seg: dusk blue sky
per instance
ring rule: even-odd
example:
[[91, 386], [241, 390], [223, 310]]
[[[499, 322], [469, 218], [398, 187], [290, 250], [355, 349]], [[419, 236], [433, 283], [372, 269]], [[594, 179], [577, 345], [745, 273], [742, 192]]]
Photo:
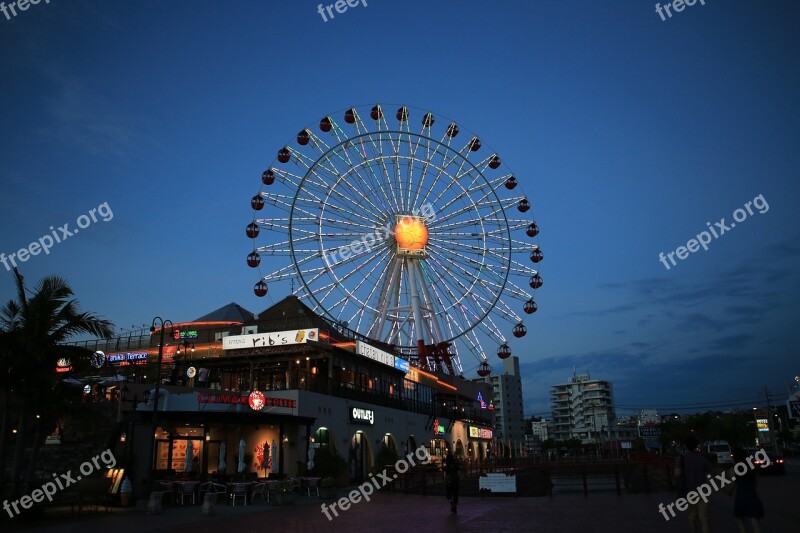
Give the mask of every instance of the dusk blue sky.
[[[531, 199], [546, 259], [539, 265], [545, 284], [536, 294], [540, 311], [527, 320], [528, 337], [510, 344], [521, 360], [526, 415], [549, 413], [549, 386], [570, 379], [573, 368], [613, 382], [620, 415], [653, 405], [666, 413], [684, 405], [762, 405], [764, 386], [785, 399], [788, 380], [800, 373], [798, 204], [800, 160], [800, 5], [795, 1], [705, 0], [662, 22], [651, 1], [368, 1], [324, 23], [312, 1], [153, 1], [119, 2], [51, 0], [0, 22], [0, 252], [9, 254], [107, 201], [114, 219], [97, 223], [20, 266], [29, 285], [52, 273], [66, 277], [82, 305], [123, 327], [148, 323], [157, 314], [176, 322], [194, 319], [233, 300], [256, 313], [289, 294], [289, 286], [272, 286], [269, 299], [253, 296], [254, 273], [243, 261], [252, 244], [243, 233], [252, 216], [249, 201], [277, 150], [303, 128], [350, 106], [400, 102], [453, 118], [499, 152]], [[770, 210], [754, 214], [667, 271], [659, 259], [724, 217], [729, 225], [734, 211], [761, 194]], [[0, 264], [0, 302], [14, 297], [12, 275]]]

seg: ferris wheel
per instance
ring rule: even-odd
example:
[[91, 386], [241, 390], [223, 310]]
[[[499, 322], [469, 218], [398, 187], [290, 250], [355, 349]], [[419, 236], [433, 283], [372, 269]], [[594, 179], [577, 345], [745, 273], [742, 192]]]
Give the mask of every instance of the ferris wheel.
[[485, 346], [503, 359], [512, 355], [505, 334], [523, 337], [527, 330], [521, 317], [538, 309], [532, 293], [543, 284], [535, 265], [544, 258], [535, 239], [540, 229], [527, 214], [532, 205], [524, 195], [515, 194], [519, 182], [495, 152], [455, 122], [435, 117], [434, 113], [401, 106], [389, 117], [381, 104], [323, 117], [319, 122], [300, 131], [294, 140], [278, 150], [276, 160], [263, 172], [261, 189], [250, 201], [255, 214], [245, 233], [256, 243], [246, 262], [262, 274], [254, 289], [256, 296], [265, 296], [271, 283], [292, 279], [298, 282], [294, 294], [318, 313], [357, 334], [396, 351], [423, 368], [458, 374], [475, 369], [481, 377], [491, 373]]

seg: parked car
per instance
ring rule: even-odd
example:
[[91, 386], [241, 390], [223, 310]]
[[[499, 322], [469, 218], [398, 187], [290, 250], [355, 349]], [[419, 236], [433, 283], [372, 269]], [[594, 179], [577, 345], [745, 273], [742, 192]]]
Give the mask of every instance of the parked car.
[[785, 475], [786, 472], [785, 467], [784, 457], [772, 450], [762, 450], [765, 451], [769, 459], [768, 466], [762, 467], [762, 462], [756, 457], [753, 462], [755, 466], [758, 466], [758, 472], [765, 475], [772, 474], [780, 474]]
[[703, 444], [703, 448], [702, 451], [708, 454], [716, 457], [716, 462], [719, 464], [732, 464], [733, 460], [730, 446], [728, 442], [723, 440], [719, 440], [715, 441], [709, 441]]

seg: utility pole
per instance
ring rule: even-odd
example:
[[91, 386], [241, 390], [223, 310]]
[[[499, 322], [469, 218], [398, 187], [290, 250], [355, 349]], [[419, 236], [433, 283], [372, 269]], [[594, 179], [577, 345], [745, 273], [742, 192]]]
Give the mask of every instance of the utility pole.
[[764, 387], [767, 406], [767, 412], [768, 424], [767, 426], [769, 430], [768, 434], [772, 445], [773, 450], [777, 453], [777, 440], [774, 435], [772, 417], [772, 410], [770, 400], [770, 395], [767, 386]]

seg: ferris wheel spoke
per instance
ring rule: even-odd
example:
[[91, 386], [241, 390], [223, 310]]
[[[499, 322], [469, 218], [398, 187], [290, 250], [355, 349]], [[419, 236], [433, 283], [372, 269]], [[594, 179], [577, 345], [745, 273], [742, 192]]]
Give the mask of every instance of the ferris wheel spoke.
[[487, 315], [483, 320], [479, 322], [478, 327], [484, 329], [491, 336], [499, 340], [499, 345], [507, 341], [501, 330], [495, 323], [491, 316], [492, 315]]
[[[445, 321], [446, 326], [452, 338], [457, 338], [457, 331], [462, 331], [469, 325], [459, 322], [458, 315], [453, 311], [457, 304], [458, 298], [444, 281], [437, 271], [433, 271], [433, 275], [437, 277], [439, 283], [431, 283], [430, 285], [439, 303], [440, 315]], [[431, 280], [431, 269], [426, 269], [425, 274]], [[445, 296], [441, 295], [444, 291]]]
[[[473, 193], [482, 192], [484, 194], [474, 201], [482, 201], [492, 195], [496, 196], [497, 190], [506, 182], [507, 177], [503, 176], [490, 181], [486, 180], [481, 173], [478, 172], [470, 183], [464, 189], [464, 195], [472, 198]], [[441, 208], [444, 210], [461, 198], [454, 196]], [[457, 175], [454, 181], [458, 181], [462, 176]], [[470, 173], [473, 171], [470, 168]]]
[[498, 306], [502, 312], [499, 314], [500, 318], [504, 320], [510, 324], [510, 325], [514, 325], [522, 321], [522, 319], [519, 315], [509, 304], [502, 299], [498, 301]]
[[508, 278], [506, 289], [509, 295], [521, 301], [526, 301], [531, 298], [531, 294], [527, 291], [519, 286], [512, 280]]
[[[383, 192], [383, 199], [386, 203], [384, 208], [392, 206], [396, 208], [398, 207], [394, 194], [390, 194], [393, 188], [389, 173], [386, 169], [383, 154], [384, 137], [392, 138], [389, 132], [380, 135], [377, 140], [371, 137], [367, 137], [366, 143], [363, 136], [358, 138], [358, 146], [352, 142], [344, 144], [346, 159], [351, 166], [355, 165], [347, 148], [353, 148], [358, 159], [364, 161], [366, 168], [366, 178], [357, 171], [358, 167], [354, 167], [359, 178], [364, 184], [371, 188], [374, 186]], [[377, 176], [373, 167], [375, 161], [380, 163], [379, 168], [384, 172], [380, 175], [387, 179], [382, 179]], [[389, 185], [389, 193], [383, 186], [384, 182]], [[372, 156], [368, 155], [368, 151], [372, 153]]]
[[431, 146], [432, 141], [429, 137], [425, 137], [425, 151], [426, 151], [418, 184], [414, 192], [414, 196], [410, 203], [410, 207], [414, 207], [424, 205], [424, 203], [420, 203], [420, 195], [424, 188], [427, 174], [430, 168], [436, 168], [432, 162], [433, 156], [439, 147], [433, 148]]
[[377, 262], [373, 269], [380, 264], [378, 260], [380, 256], [386, 253], [379, 253], [368, 259], [362, 264], [343, 275], [339, 276], [334, 275], [334, 280], [332, 283], [333, 288], [338, 287], [346, 294], [344, 298], [334, 304], [334, 308], [344, 301], [354, 300], [362, 303], [362, 305], [369, 305], [369, 300], [363, 301], [356, 295], [360, 286], [368, 279], [368, 276], [364, 276], [360, 282], [351, 290], [347, 288], [346, 283], [349, 279], [360, 272], [364, 266], [368, 265], [373, 262]]
[[513, 239], [509, 239], [508, 244], [511, 249], [517, 251], [530, 251], [534, 249], [538, 249], [540, 247], [536, 244], [532, 243]]
[[397, 134], [396, 143], [390, 137], [390, 144], [393, 154], [390, 160], [392, 163], [392, 168], [390, 174], [390, 183], [395, 182], [395, 198], [400, 198], [400, 204], [396, 205], [398, 211], [400, 212], [404, 211], [404, 207], [402, 206], [403, 196], [400, 157], [400, 151], [403, 144], [402, 134]]
[[[430, 195], [432, 194], [442, 177], [446, 176], [450, 179], [450, 183], [445, 187], [449, 187], [453, 180], [452, 175], [458, 173], [463, 166], [463, 160], [461, 165], [454, 173], [448, 172], [448, 168], [460, 157], [458, 155], [448, 158], [446, 150], [439, 150], [438, 147], [434, 154], [439, 155], [439, 163], [437, 166], [434, 162], [432, 157], [429, 161], [432, 165], [436, 165], [438, 171], [431, 186], [426, 192], [422, 202], [420, 203], [424, 204], [429, 202]], [[449, 150], [449, 138], [446, 146]], [[431, 203], [436, 203], [436, 201]]]
[[377, 278], [377, 282], [372, 282], [372, 287], [364, 299], [365, 305], [359, 309], [350, 317], [350, 323], [358, 316], [358, 320], [356, 330], [360, 331], [362, 320], [368, 310], [377, 310], [378, 305], [373, 305], [373, 296], [381, 285], [379, 281], [385, 277], [393, 263], [388, 257], [386, 261], [375, 261], [375, 264], [356, 287], [355, 291], [359, 290], [362, 284], [367, 282], [367, 280], [372, 280], [372, 275], [377, 268], [382, 265], [381, 271]]
[[[305, 264], [313, 261], [319, 258], [319, 254], [313, 254], [302, 258], [263, 277], [264, 281], [278, 281], [294, 277], [298, 274], [302, 274], [304, 272], [299, 268]], [[281, 278], [276, 279], [276, 275]]]
[[437, 217], [436, 221], [432, 225], [432, 229], [437, 229], [442, 226], [443, 223], [449, 220], [466, 214], [472, 211], [481, 213], [488, 218], [491, 217], [495, 217], [499, 214], [504, 212], [502, 207], [495, 202], [490, 200], [475, 201], [470, 199], [471, 203], [464, 206], [441, 217]]
[[[410, 140], [409, 151], [409, 155], [413, 162], [419, 160], [417, 156], [418, 152], [424, 144], [425, 157], [423, 159], [423, 167], [420, 171], [419, 184], [415, 191], [414, 186], [414, 164], [407, 165], [407, 200], [405, 206], [407, 210], [413, 208], [416, 204], [418, 193], [422, 186], [424, 176], [428, 166], [431, 153], [431, 139], [424, 135], [426, 129], [430, 131], [430, 126], [425, 126], [424, 120], [420, 134], [415, 135], [415, 143]], [[412, 200], [412, 191], [414, 197]]]
[[437, 173], [433, 178], [433, 182], [430, 187], [426, 190], [425, 194], [420, 204], [423, 205], [430, 203], [429, 198], [431, 194], [436, 188], [439, 182], [443, 177], [448, 175], [446, 171], [446, 166], [444, 162], [446, 155], [442, 152], [436, 151], [435, 153], [441, 155], [441, 164], [436, 165], [431, 158], [430, 164], [439, 171]]
[[[378, 219], [381, 208], [374, 204], [369, 197], [364, 194], [348, 180], [346, 175], [339, 175], [334, 177], [331, 183], [321, 181], [317, 183], [321, 190], [316, 195], [324, 205], [330, 205], [346, 211], [351, 215], [356, 216], [365, 220], [374, 220]], [[332, 197], [336, 199], [337, 203], [333, 201]], [[340, 185], [345, 191], [340, 190]], [[360, 207], [360, 209], [353, 209], [356, 207]]]
[[481, 347], [480, 341], [474, 331], [471, 331], [465, 336], [467, 340], [467, 347], [470, 352], [477, 361], [482, 361], [485, 356], [484, 351]]
[[[463, 301], [471, 297], [470, 293], [471, 287], [467, 287], [461, 280], [463, 276], [467, 276], [474, 275], [474, 269], [469, 269], [462, 266], [457, 272], [453, 267], [452, 262], [445, 263], [440, 261], [435, 255], [431, 254], [427, 257], [438, 265], [440, 270], [447, 273], [447, 278], [452, 281], [447, 284], [448, 287], [452, 285], [459, 289], [460, 296], [457, 298], [454, 296], [453, 306], [457, 306]], [[440, 275], [440, 281], [444, 282]]]
[[[469, 290], [465, 289], [462, 284], [462, 293], [465, 296], [458, 302], [458, 306], [465, 308], [464, 302], [469, 303], [472, 308], [480, 311], [473, 311], [473, 319], [477, 321], [491, 310], [498, 293], [490, 290], [480, 283], [473, 285]], [[485, 290], [486, 295], [482, 294], [477, 288]]]
[[[363, 216], [353, 208], [360, 206], [361, 210], [365, 211], [364, 218], [371, 216], [373, 218], [378, 218], [381, 207], [375, 205], [369, 197], [363, 193], [353, 184], [348, 179], [347, 173], [341, 173], [335, 167], [328, 171], [330, 175], [330, 183], [324, 180], [324, 177], [315, 172], [315, 176], [319, 179], [306, 182], [320, 189], [315, 196], [320, 198], [320, 202], [325, 203], [324, 198], [329, 198], [331, 194], [335, 194], [337, 198], [341, 201], [345, 209], [350, 209], [350, 213]], [[338, 190], [337, 185], [341, 185], [351, 193], [358, 197], [361, 201], [357, 202], [350, 196]], [[359, 172], [353, 168], [352, 176], [357, 177], [359, 181], [364, 182]]]
[[440, 191], [438, 195], [433, 201], [434, 204], [438, 204], [442, 197], [449, 192], [451, 188], [456, 187], [460, 187], [464, 192], [465, 188], [459, 181], [459, 176], [461, 176], [465, 166], [468, 162], [465, 160], [460, 161], [460, 165], [456, 167], [455, 172], [449, 172], [446, 174], [451, 178], [445, 186], [443, 190]]
[[448, 262], [453, 262], [458, 264], [465, 269], [469, 267], [475, 272], [486, 266], [486, 262], [483, 254], [475, 254], [479, 259], [471, 257], [456, 249], [447, 249], [435, 242], [429, 241], [429, 255], [432, 257], [437, 257], [436, 252], [440, 253], [448, 258]]

